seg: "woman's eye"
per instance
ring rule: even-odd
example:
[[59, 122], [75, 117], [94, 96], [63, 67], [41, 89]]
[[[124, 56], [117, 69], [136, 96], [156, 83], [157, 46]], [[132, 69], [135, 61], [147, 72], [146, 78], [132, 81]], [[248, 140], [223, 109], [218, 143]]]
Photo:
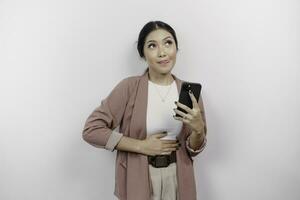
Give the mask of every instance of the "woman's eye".
[[154, 48], [155, 46], [155, 44], [150, 44], [149, 43], [148, 48]]
[[167, 40], [169, 41], [166, 41], [166, 45], [170, 46], [173, 42], [171, 40]]

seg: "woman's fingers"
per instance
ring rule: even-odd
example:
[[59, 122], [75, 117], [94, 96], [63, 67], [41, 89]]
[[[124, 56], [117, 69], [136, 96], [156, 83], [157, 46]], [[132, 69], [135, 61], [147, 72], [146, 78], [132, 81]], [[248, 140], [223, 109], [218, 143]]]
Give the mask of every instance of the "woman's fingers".
[[199, 107], [196, 99], [194, 95], [190, 89], [189, 94], [192, 101], [193, 107], [194, 108], [198, 108]]
[[191, 119], [192, 118], [190, 114], [187, 114], [175, 108], [174, 107], [174, 112], [182, 117], [182, 118], [187, 119]]
[[170, 152], [164, 152], [160, 153], [160, 155], [170, 155], [172, 153]]
[[170, 144], [169, 147], [171, 148], [175, 148], [180, 146], [180, 143], [175, 143], [177, 144]]
[[163, 149], [169, 149], [176, 150], [176, 148], [180, 147], [180, 143], [173, 143], [175, 144], [171, 143], [173, 144], [165, 144], [163, 145]]
[[177, 101], [174, 103], [179, 107], [186, 111], [187, 113], [191, 113], [192, 111], [192, 109], [185, 105]]
[[184, 123], [188, 124], [190, 121], [190, 119], [185, 118], [181, 117], [178, 117], [174, 115], [173, 118], [177, 120], [182, 121]]
[[178, 140], [162, 139], [160, 139], [168, 134], [165, 133], [154, 133], [156, 134], [148, 135], [147, 140], [148, 138], [149, 149], [153, 149], [152, 150], [151, 156], [152, 154], [157, 155], [167, 155], [171, 154], [172, 151], [177, 151], [180, 146], [180, 142], [179, 144]]
[[173, 153], [172, 152], [172, 151], [176, 151], [176, 148], [174, 149], [169, 148], [171, 149], [166, 149], [162, 152], [169, 154]]
[[178, 142], [175, 140], [167, 140], [163, 139], [160, 141], [164, 144], [174, 144]]
[[161, 138], [166, 136], [168, 134], [166, 133], [158, 133], [153, 135], [157, 136], [155, 137], [157, 138]]
[[178, 150], [179, 146], [180, 148], [180, 143], [176, 140], [160, 140], [160, 141], [162, 144], [161, 148], [161, 152], [160, 154], [167, 155], [171, 154], [172, 151], [174, 151]]

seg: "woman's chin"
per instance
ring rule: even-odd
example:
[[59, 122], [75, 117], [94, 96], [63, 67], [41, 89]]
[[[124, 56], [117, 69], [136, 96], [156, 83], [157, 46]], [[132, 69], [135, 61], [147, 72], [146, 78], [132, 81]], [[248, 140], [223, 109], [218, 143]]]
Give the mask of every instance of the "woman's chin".
[[152, 67], [152, 71], [156, 73], [166, 75], [170, 73], [173, 68], [173, 66], [169, 66], [171, 65], [167, 66], [158, 66]]
[[158, 70], [160, 73], [164, 73], [165, 74], [170, 73], [173, 67], [171, 66], [162, 66], [164, 67], [159, 67]]

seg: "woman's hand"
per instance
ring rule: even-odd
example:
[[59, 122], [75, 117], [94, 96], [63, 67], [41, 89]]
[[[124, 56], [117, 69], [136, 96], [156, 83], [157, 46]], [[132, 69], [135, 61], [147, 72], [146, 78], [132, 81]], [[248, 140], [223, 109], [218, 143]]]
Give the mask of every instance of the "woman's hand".
[[179, 148], [180, 144], [178, 141], [174, 140], [163, 140], [159, 139], [167, 135], [166, 133], [157, 133], [155, 134], [149, 135], [146, 139], [142, 140], [142, 146], [141, 144], [142, 149], [141, 149], [143, 154], [148, 155], [154, 156], [157, 155], [167, 155], [171, 154], [171, 152], [176, 150]]
[[179, 114], [182, 117], [177, 117], [174, 115], [173, 117], [177, 120], [181, 121], [186, 124], [194, 131], [199, 134], [203, 132], [204, 126], [204, 122], [202, 118], [201, 111], [196, 99], [192, 92], [190, 90], [189, 94], [192, 101], [193, 107], [192, 109], [185, 105], [180, 103], [181, 102], [175, 102], [176, 105], [186, 111], [188, 113], [185, 113], [181, 111], [176, 108], [174, 108], [175, 113]]

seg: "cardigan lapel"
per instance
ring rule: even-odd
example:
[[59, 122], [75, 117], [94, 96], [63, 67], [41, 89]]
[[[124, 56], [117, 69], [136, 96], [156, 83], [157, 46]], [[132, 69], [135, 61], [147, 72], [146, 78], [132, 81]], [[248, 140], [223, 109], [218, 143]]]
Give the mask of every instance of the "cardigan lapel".
[[[127, 194], [126, 200], [136, 200], [143, 199], [147, 200], [150, 199], [151, 189], [150, 191], [151, 186], [149, 176], [148, 165], [148, 161], [146, 156], [141, 154], [132, 153], [128, 153], [127, 156], [127, 185], [126, 183], [127, 189]], [[145, 139], [147, 135], [146, 132], [146, 115], [147, 111], [148, 91], [148, 73], [144, 73], [138, 81], [136, 96], [134, 101], [134, 105], [132, 113], [132, 116], [128, 133], [129, 137], [137, 139]]]
[[141, 77], [138, 83], [136, 96], [135, 100], [134, 105], [131, 122], [130, 125], [130, 134], [129, 132], [130, 137], [138, 139], [145, 139], [147, 135], [146, 134], [146, 120], [147, 114], [146, 116], [147, 111], [148, 91], [148, 77], [147, 73], [146, 73], [141, 76]]

